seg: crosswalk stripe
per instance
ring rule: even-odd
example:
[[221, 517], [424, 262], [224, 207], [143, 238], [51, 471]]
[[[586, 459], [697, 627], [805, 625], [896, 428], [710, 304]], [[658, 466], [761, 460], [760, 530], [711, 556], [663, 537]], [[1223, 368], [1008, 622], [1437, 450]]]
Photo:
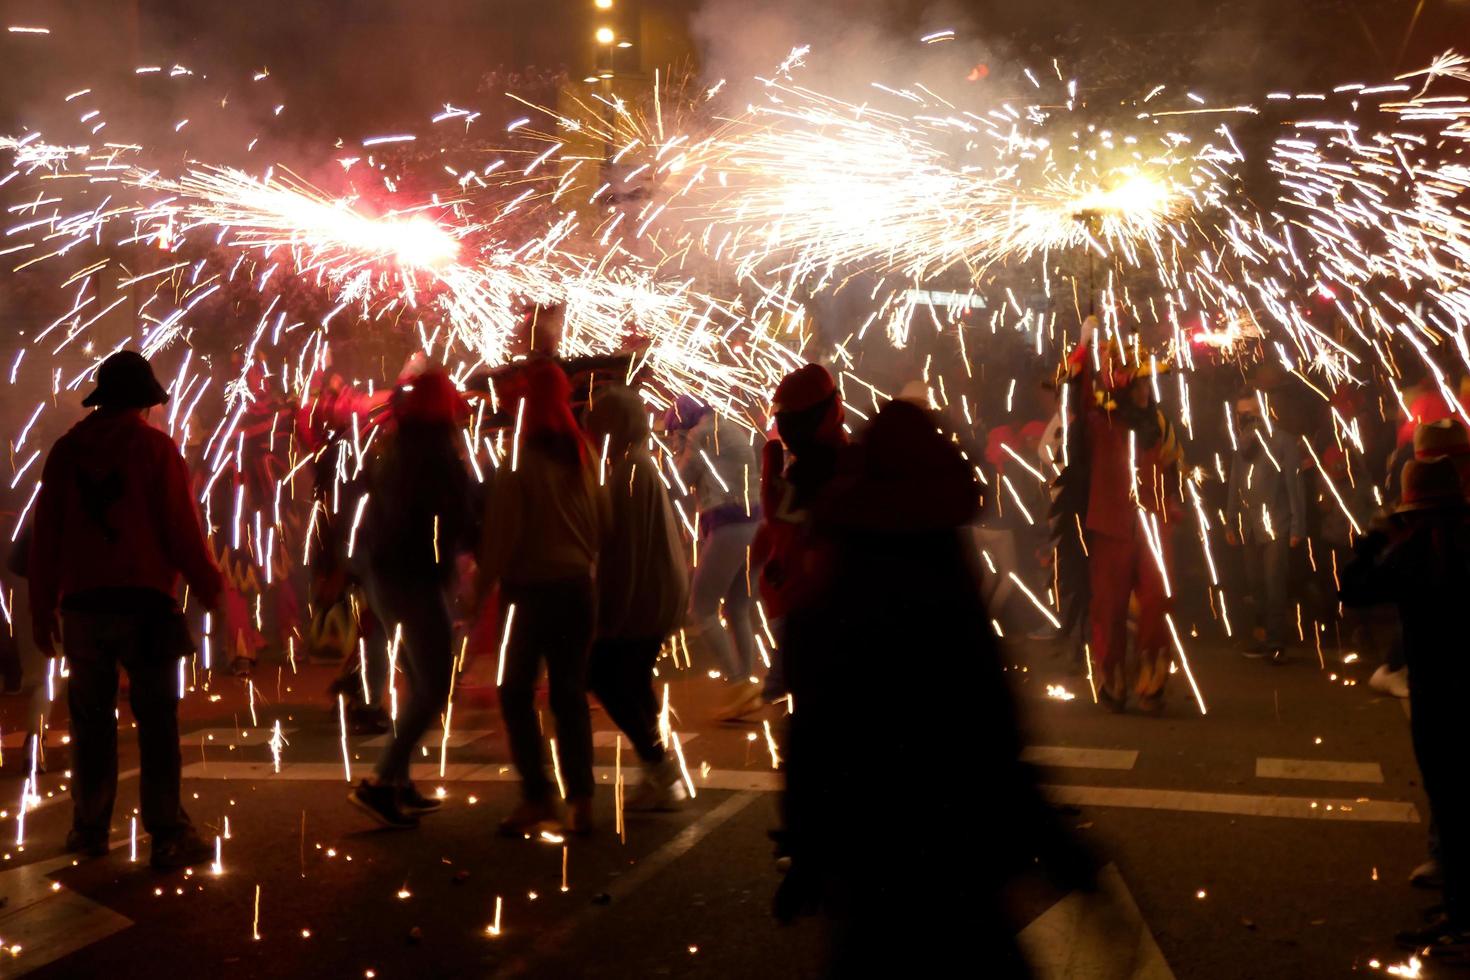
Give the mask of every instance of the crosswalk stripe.
[[1116, 770], [1133, 770], [1139, 753], [1135, 750], [1128, 750], [1051, 746], [1027, 746], [1022, 753], [1022, 760], [1037, 765], [1050, 767]]
[[1350, 782], [1383, 783], [1384, 779], [1380, 764], [1372, 762], [1347, 762], [1341, 761], [1271, 758], [1262, 757], [1256, 760], [1256, 776], [1260, 778], [1295, 779]]
[[1037, 980], [1174, 980], [1174, 976], [1115, 865], [1109, 864], [1099, 870], [1096, 894], [1071, 893], [1026, 926], [1016, 937]]
[[[1420, 818], [1413, 804], [1399, 801], [1267, 796], [1133, 788], [1056, 785], [1043, 787], [1055, 802], [1066, 804], [1341, 821], [1418, 823]], [[281, 773], [273, 773], [270, 763], [233, 762], [193, 763], [184, 768], [184, 778], [227, 780], [314, 781], [345, 781], [341, 764], [319, 762], [282, 764]], [[781, 773], [770, 770], [712, 770], [692, 773], [697, 789], [777, 792], [784, 786]], [[509, 764], [449, 764], [442, 782], [517, 782], [519, 778]], [[437, 764], [419, 764], [413, 767], [414, 778], [426, 781], [439, 780]], [[594, 767], [594, 776], [599, 783], [612, 784], [614, 767]], [[629, 785], [637, 781], [638, 772], [625, 766], [624, 777]]]
[[[201, 729], [181, 734], [180, 739], [181, 746], [191, 747], [206, 746], [264, 746], [269, 744], [273, 736], [274, 728], [252, 727], [239, 728], [211, 728]], [[282, 727], [283, 737], [288, 737], [298, 730], [293, 727]]]
[[56, 889], [48, 876], [58, 869], [70, 866], [74, 860], [69, 854], [0, 872], [0, 894], [9, 900], [0, 916], [0, 939], [6, 947], [19, 947], [19, 953], [0, 952], [0, 976], [19, 977], [132, 925], [131, 920], [67, 888]]
[[1056, 802], [1066, 804], [1287, 818], [1367, 822], [1417, 823], [1420, 819], [1414, 804], [1401, 801], [1270, 796], [1118, 787], [1056, 786], [1046, 787], [1049, 796]]

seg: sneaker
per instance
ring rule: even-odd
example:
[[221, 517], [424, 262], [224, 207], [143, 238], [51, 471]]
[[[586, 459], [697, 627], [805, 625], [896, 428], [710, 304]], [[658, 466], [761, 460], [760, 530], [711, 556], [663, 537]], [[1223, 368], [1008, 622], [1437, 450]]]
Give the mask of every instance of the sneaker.
[[73, 827], [67, 834], [64, 847], [65, 853], [78, 854], [83, 854], [89, 857], [103, 857], [108, 853], [109, 849], [108, 835], [104, 832], [98, 832], [88, 831]]
[[724, 722], [738, 721], [763, 709], [766, 704], [760, 683], [747, 681], [729, 685], [729, 690], [724, 700], [716, 709], [713, 716], [714, 720]]
[[565, 828], [569, 833], [579, 836], [589, 836], [595, 829], [595, 821], [593, 815], [592, 800], [590, 796], [569, 800]]
[[427, 797], [420, 793], [414, 785], [409, 785], [398, 790], [398, 803], [401, 809], [410, 814], [422, 814], [436, 812], [442, 809], [444, 801], [435, 797]]
[[1407, 666], [1392, 671], [1386, 663], [1379, 666], [1368, 680], [1369, 687], [1379, 692], [1399, 698], [1409, 698], [1409, 690], [1407, 681], [1408, 675], [1408, 670]]
[[191, 828], [165, 840], [154, 839], [151, 849], [150, 865], [153, 869], [162, 871], [173, 870], [192, 866], [213, 860], [215, 853], [214, 846], [202, 839]]
[[1470, 931], [1454, 923], [1446, 916], [1440, 915], [1423, 927], [1399, 932], [1395, 937], [1396, 942], [1405, 949], [1426, 950], [1433, 956], [1436, 951], [1442, 955], [1464, 955], [1470, 948]]
[[404, 813], [398, 802], [398, 792], [394, 787], [373, 784], [364, 779], [348, 797], [349, 802], [367, 814], [385, 828], [396, 829], [410, 829], [418, 826], [418, 820], [416, 816]]
[[676, 760], [668, 755], [660, 763], [644, 765], [642, 781], [633, 796], [625, 804], [625, 810], [644, 812], [671, 812], [680, 810], [689, 796]]
[[1254, 642], [1241, 649], [1241, 655], [1248, 659], [1263, 659], [1267, 657], [1270, 649], [1263, 643]]
[[497, 830], [501, 836], [512, 837], [535, 836], [544, 830], [558, 833], [562, 828], [557, 806], [551, 801], [527, 801], [520, 803], [514, 811], [500, 822]]
[[1441, 890], [1444, 886], [1443, 872], [1439, 860], [1431, 858], [1415, 868], [1410, 874], [1409, 879], [1410, 884], [1416, 887], [1433, 890]]

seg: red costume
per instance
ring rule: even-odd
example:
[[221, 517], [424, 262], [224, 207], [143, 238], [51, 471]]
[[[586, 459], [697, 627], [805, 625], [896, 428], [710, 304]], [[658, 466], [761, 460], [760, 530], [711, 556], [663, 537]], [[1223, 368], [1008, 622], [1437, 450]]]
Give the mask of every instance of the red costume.
[[1148, 374], [1103, 360], [1100, 380], [1094, 377], [1092, 355], [1085, 341], [1071, 356], [1072, 371], [1079, 382], [1087, 460], [1090, 469], [1086, 521], [1090, 584], [1091, 660], [1101, 696], [1120, 708], [1128, 695], [1127, 630], [1130, 597], [1137, 597], [1137, 672], [1133, 687], [1141, 708], [1155, 711], [1161, 704], [1170, 662], [1170, 642], [1164, 617], [1172, 604], [1165, 576], [1171, 562], [1171, 532], [1179, 511], [1175, 502], [1179, 451], [1173, 428], [1151, 400], [1146, 408], [1129, 403], [1129, 385]]

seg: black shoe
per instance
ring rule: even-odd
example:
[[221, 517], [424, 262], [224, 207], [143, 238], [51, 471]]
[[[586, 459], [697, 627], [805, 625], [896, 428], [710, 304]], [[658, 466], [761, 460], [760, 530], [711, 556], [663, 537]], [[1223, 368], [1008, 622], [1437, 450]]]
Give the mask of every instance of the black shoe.
[[154, 870], [165, 871], [189, 867], [214, 860], [215, 847], [202, 839], [190, 828], [172, 837], [164, 840], [154, 839], [151, 849], [150, 865]]
[[384, 827], [392, 829], [411, 829], [418, 826], [418, 820], [416, 816], [405, 813], [399, 806], [397, 790], [393, 787], [373, 784], [364, 779], [348, 797], [349, 802], [370, 816]]
[[66, 853], [83, 854], [89, 857], [105, 857], [109, 850], [108, 834], [84, 830], [73, 827], [68, 833], [65, 842], [64, 849]]
[[1126, 695], [1114, 696], [1104, 687], [1100, 687], [1097, 692], [1099, 703], [1112, 713], [1119, 714], [1123, 713], [1126, 707]]
[[442, 809], [443, 801], [437, 798], [426, 797], [420, 793], [414, 785], [410, 784], [398, 791], [398, 804], [403, 811], [408, 814], [422, 814], [436, 812]]

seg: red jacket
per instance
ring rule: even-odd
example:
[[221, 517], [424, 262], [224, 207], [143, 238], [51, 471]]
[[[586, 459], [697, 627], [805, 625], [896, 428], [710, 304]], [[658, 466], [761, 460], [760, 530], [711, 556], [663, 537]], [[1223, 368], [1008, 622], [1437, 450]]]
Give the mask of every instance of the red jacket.
[[150, 588], [173, 598], [181, 574], [197, 597], [209, 608], [217, 608], [224, 583], [210, 552], [191, 493], [188, 466], [171, 438], [134, 413], [112, 414], [96, 411], [78, 423], [52, 447], [45, 465], [34, 520], [34, 531], [28, 572], [33, 619], [38, 628], [50, 624], [65, 597], [90, 590], [114, 588]]
[[[1120, 538], [1132, 538], [1138, 529], [1140, 508], [1166, 524], [1178, 518], [1178, 508], [1173, 495], [1177, 493], [1177, 466], [1181, 457], [1173, 427], [1155, 406], [1146, 410], [1147, 425], [1158, 427], [1151, 440], [1134, 433], [1135, 449], [1130, 454], [1130, 428], [1125, 419], [1128, 409], [1109, 409], [1097, 404], [1090, 352], [1084, 343], [1070, 357], [1072, 369], [1080, 381], [1078, 413], [1085, 428], [1090, 475], [1086, 529]], [[1107, 372], [1117, 382], [1120, 370], [1114, 367]], [[1103, 400], [1111, 399], [1111, 393], [1103, 392]], [[1148, 448], [1136, 448], [1141, 442]]]

